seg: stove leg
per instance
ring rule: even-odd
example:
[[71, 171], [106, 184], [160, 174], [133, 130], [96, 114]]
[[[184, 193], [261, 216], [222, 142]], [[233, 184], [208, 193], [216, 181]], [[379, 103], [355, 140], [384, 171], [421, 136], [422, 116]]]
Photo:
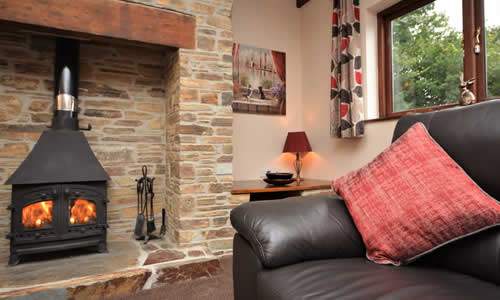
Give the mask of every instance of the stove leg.
[[100, 253], [106, 253], [108, 252], [106, 244], [106, 242], [102, 241], [104, 242], [100, 242], [97, 246], [97, 252]]
[[19, 264], [20, 260], [20, 259], [19, 255], [15, 254], [11, 254], [9, 258], [9, 260], [8, 265], [10, 266], [14, 266]]

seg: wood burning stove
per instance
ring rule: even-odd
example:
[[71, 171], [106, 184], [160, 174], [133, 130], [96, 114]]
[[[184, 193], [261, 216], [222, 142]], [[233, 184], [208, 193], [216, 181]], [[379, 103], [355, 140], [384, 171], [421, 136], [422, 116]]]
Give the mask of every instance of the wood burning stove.
[[102, 182], [90, 182], [78, 184], [62, 184], [14, 185], [12, 193], [12, 205], [8, 208], [12, 210], [11, 231], [8, 236], [11, 241], [11, 253], [8, 265], [16, 265], [20, 261], [20, 256], [24, 255], [85, 247], [95, 247], [98, 252], [106, 252], [106, 181]]
[[[107, 222], [106, 218], [107, 192], [107, 182], [110, 178], [98, 161], [91, 149], [84, 135], [79, 128], [76, 103], [78, 94], [78, 76], [79, 44], [76, 40], [57, 38], [55, 70], [55, 87], [56, 108], [50, 129], [43, 132], [39, 140], [26, 159], [8, 180], [5, 184], [12, 184], [11, 223], [11, 231], [7, 236], [10, 240], [10, 254], [9, 265], [17, 265], [23, 255], [87, 247], [94, 247], [99, 252], [106, 252], [106, 236]], [[90, 126], [83, 130], [91, 130]]]

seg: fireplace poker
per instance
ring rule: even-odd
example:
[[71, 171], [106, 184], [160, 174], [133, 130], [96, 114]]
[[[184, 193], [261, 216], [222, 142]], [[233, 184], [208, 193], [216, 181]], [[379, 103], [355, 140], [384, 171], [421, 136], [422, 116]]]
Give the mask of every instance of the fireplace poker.
[[138, 204], [138, 214], [136, 222], [136, 227], [134, 232], [137, 240], [149, 239], [147, 230], [148, 214], [148, 181], [152, 181], [147, 175], [148, 173], [147, 166], [144, 165], [142, 168], [142, 178], [137, 179]]
[[162, 210], [162, 224], [160, 230], [160, 235], [163, 236], [166, 234], [166, 212], [164, 207]]
[[148, 179], [148, 183], [147, 185], [150, 198], [149, 201], [150, 209], [148, 218], [147, 223], [147, 233], [149, 234], [155, 231], [156, 229], [155, 222], [153, 205], [153, 201], [155, 194], [153, 191], [153, 186], [154, 180], [155, 178], [150, 179], [149, 177]]
[[154, 239], [158, 238], [157, 236], [150, 234], [156, 230], [156, 228], [154, 221], [154, 205], [153, 200], [155, 196], [153, 186], [155, 178], [151, 178], [147, 176], [147, 166], [142, 167], [143, 178], [138, 179], [138, 183], [141, 182], [140, 191], [140, 206], [141, 208], [138, 216], [141, 215], [142, 225], [138, 231], [141, 234], [136, 234], [136, 239], [140, 240], [144, 239], [144, 243], [147, 244], [150, 239]]
[[145, 204], [144, 209], [145, 207], [145, 214], [146, 224], [144, 239], [144, 244], [147, 244], [150, 238], [148, 228], [149, 219], [148, 202], [148, 188], [147, 177], [145, 180], [145, 194], [144, 192], [145, 198]]

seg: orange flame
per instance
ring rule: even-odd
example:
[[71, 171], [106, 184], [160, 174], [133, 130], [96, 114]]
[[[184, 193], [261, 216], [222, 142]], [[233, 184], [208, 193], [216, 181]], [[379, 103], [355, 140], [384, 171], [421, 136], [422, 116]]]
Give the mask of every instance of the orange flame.
[[95, 223], [97, 219], [96, 212], [95, 203], [82, 199], [77, 199], [74, 203], [73, 207], [70, 208], [71, 214], [70, 220], [69, 220], [71, 224], [80, 224]]
[[50, 226], [52, 222], [52, 213], [53, 201], [41, 201], [43, 202], [38, 202], [30, 205], [23, 208], [22, 213], [22, 222], [25, 228], [39, 228], [45, 225]]

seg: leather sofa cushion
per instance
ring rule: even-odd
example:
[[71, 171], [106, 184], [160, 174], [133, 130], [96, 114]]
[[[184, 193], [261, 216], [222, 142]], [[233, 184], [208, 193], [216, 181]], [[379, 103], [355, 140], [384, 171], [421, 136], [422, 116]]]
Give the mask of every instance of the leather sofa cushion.
[[340, 257], [356, 257], [364, 255], [365, 248], [358, 231], [355, 227], [342, 199], [338, 196], [328, 195], [316, 195], [314, 196], [288, 198], [281, 200], [262, 201], [245, 203], [231, 211], [231, 221], [234, 228], [249, 242], [257, 256], [266, 268], [272, 268], [313, 259], [324, 259]]
[[278, 269], [261, 271], [258, 276], [257, 283], [259, 300], [317, 300], [378, 299], [399, 299], [403, 300], [426, 299], [451, 299], [455, 300], [466, 299], [473, 299], [496, 300], [500, 299], [500, 287], [493, 284], [479, 280], [469, 276], [441, 269], [416, 266], [411, 265], [403, 268], [396, 268], [392, 266], [376, 265], [363, 258], [347, 258], [326, 260], [311, 261], [284, 267]]
[[492, 282], [500, 286], [500, 227], [496, 227], [488, 230], [468, 237], [445, 246], [428, 255], [423, 258], [422, 263], [429, 264], [459, 272]]
[[500, 184], [498, 184], [498, 171], [500, 167], [500, 125], [500, 100], [495, 100], [479, 103], [474, 105], [449, 109], [427, 113], [405, 115], [397, 123], [393, 136], [393, 141], [396, 140], [417, 122], [422, 122], [428, 130], [433, 139], [449, 154], [482, 189], [496, 199], [500, 199]]
[[[425, 113], [405, 115], [398, 122], [394, 131], [393, 142], [397, 139], [416, 123], [421, 122], [425, 125], [431, 135], [443, 148], [483, 190], [500, 201], [500, 186], [498, 178], [498, 171], [500, 167], [500, 118], [500, 100], [485, 101], [474, 105]], [[424, 257], [436, 262], [438, 266], [444, 267], [500, 284], [500, 228], [497, 227], [474, 235], [448, 245]]]
[[371, 162], [362, 168], [334, 180], [332, 188], [344, 198], [355, 224], [362, 236], [367, 249], [367, 257], [376, 263], [400, 265], [408, 263], [450, 242], [500, 224], [500, 203], [482, 190], [450, 157], [430, 136], [422, 123], [416, 123], [409, 130]]

